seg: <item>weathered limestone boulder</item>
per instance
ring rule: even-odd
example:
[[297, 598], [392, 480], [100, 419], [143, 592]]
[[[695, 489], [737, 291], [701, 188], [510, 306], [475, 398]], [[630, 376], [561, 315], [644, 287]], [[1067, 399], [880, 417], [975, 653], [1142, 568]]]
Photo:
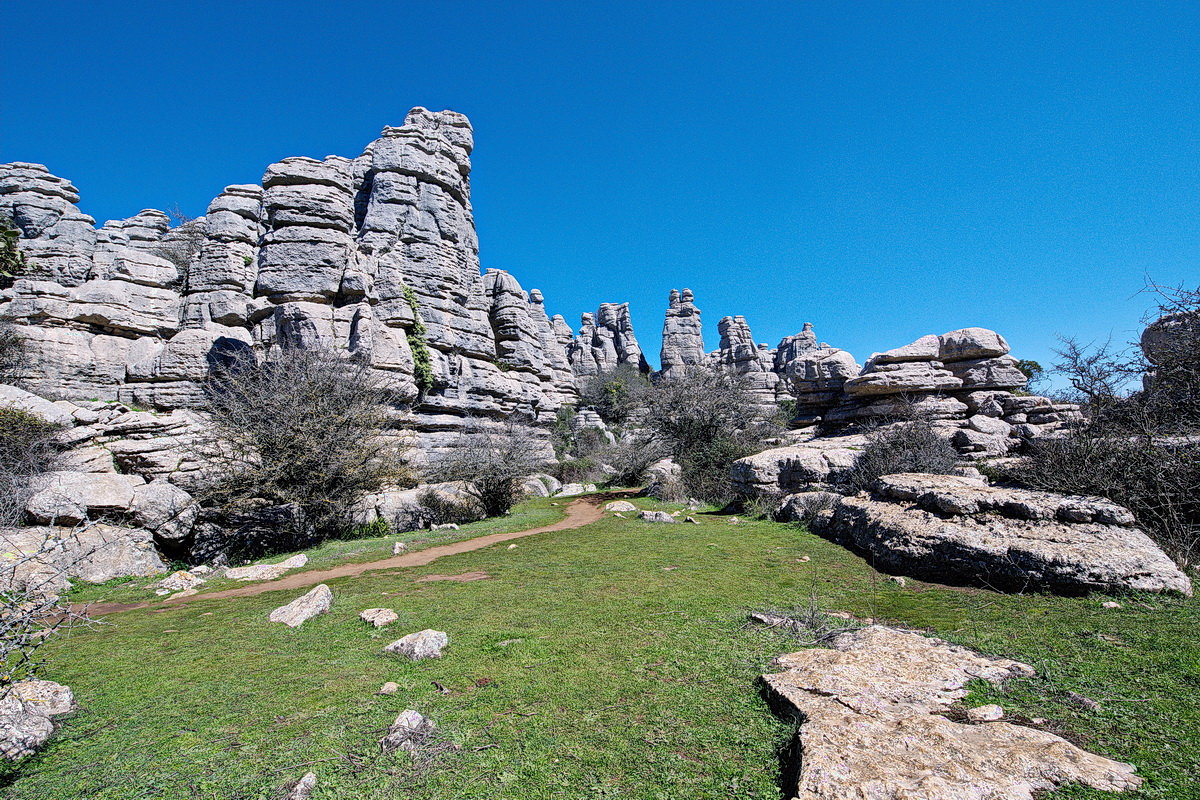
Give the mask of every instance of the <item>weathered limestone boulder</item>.
[[189, 493], [166, 480], [161, 479], [135, 487], [130, 510], [137, 525], [150, 531], [161, 541], [180, 541], [190, 535], [199, 512], [199, 506]]
[[192, 590], [197, 588], [207, 582], [204, 578], [191, 572], [184, 570], [179, 570], [174, 572], [158, 583], [158, 587], [169, 592], [179, 592]]
[[736, 375], [742, 376], [748, 389], [764, 408], [773, 410], [776, 405], [779, 376], [774, 370], [774, 353], [765, 345], [756, 344], [748, 324], [743, 316], [728, 316], [721, 319], [718, 325], [720, 340], [719, 349], [708, 356], [708, 362], [724, 368]]
[[558, 479], [551, 475], [543, 473], [528, 476], [522, 483], [522, 490], [526, 496], [550, 497], [562, 489], [563, 484]]
[[643, 510], [638, 513], [638, 518], [644, 522], [657, 523], [676, 523], [679, 521], [668, 512], [663, 511]]
[[45, 422], [58, 425], [74, 425], [74, 420], [72, 411], [64, 406], [45, 399], [37, 395], [7, 384], [0, 384], [0, 408], [7, 408], [29, 413]]
[[122, 527], [104, 523], [90, 523], [79, 527], [33, 527], [0, 530], [0, 545], [5, 551], [33, 557], [33, 561], [25, 565], [21, 575], [4, 574], [4, 578], [36, 589], [37, 593], [54, 594], [68, 587], [67, 578], [76, 578], [92, 583], [102, 583], [117, 577], [144, 576], [165, 572], [168, 567], [157, 551], [150, 531]]
[[846, 394], [854, 397], [925, 392], [939, 392], [962, 388], [962, 380], [943, 368], [942, 362], [932, 361], [878, 361], [873, 358], [867, 364], [860, 375], [847, 381], [843, 387]]
[[305, 622], [330, 610], [333, 600], [332, 591], [324, 584], [320, 584], [307, 593], [287, 604], [272, 611], [268, 617], [269, 621], [282, 623], [292, 628], [298, 627]]
[[819, 421], [821, 416], [842, 398], [845, 383], [859, 374], [862, 368], [849, 352], [818, 342], [811, 323], [805, 323], [801, 333], [783, 338], [774, 353], [773, 369], [780, 377], [787, 389], [795, 397], [797, 408], [797, 420], [809, 423]]
[[1191, 581], [1136, 524], [1130, 511], [1103, 499], [988, 486], [975, 479], [940, 475], [902, 474], [881, 477], [869, 497], [845, 497], [828, 516], [818, 517], [813, 529], [833, 540], [869, 554], [873, 564], [882, 569], [927, 580], [984, 585], [1000, 589], [1041, 590], [1070, 594], [1133, 591], [1192, 593]]
[[630, 366], [644, 373], [649, 372], [649, 366], [633, 332], [628, 303], [602, 303], [595, 315], [583, 313], [580, 331], [573, 341], [568, 352], [569, 361], [577, 377], [587, 377], [611, 371], [620, 366]]
[[425, 741], [436, 728], [435, 723], [414, 710], [409, 709], [400, 713], [380, 742], [383, 753], [391, 753], [397, 750], [414, 751]]
[[146, 482], [138, 476], [113, 473], [53, 472], [39, 478], [35, 484], [36, 492], [26, 503], [26, 513], [38, 524], [74, 525], [105, 514], [125, 514], [133, 507], [136, 489]]
[[430, 629], [427, 629], [407, 635], [383, 648], [385, 652], [402, 656], [414, 661], [442, 657], [442, 651], [449, 643], [448, 635], [443, 632]]
[[749, 497], [782, 493], [787, 494], [821, 488], [842, 481], [852, 468], [867, 440], [865, 435], [847, 435], [849, 436], [818, 437], [783, 447], [769, 449], [733, 462], [730, 474], [734, 489], [739, 495]]
[[798, 735], [800, 766], [795, 785], [785, 786], [787, 796], [802, 800], [843, 800], [857, 798], [944, 800], [1027, 800], [1071, 781], [1107, 791], [1134, 790], [1142, 783], [1132, 766], [1089, 753], [1053, 734], [1001, 721], [970, 725], [952, 721], [944, 714], [955, 701], [967, 695], [967, 682], [980, 679], [997, 684], [1010, 677], [1032, 677], [1034, 668], [1020, 662], [991, 657], [923, 635], [875, 625], [836, 637], [830, 649], [815, 648], [781, 656], [777, 661], [783, 672], [763, 676], [768, 691], [781, 708], [793, 712], [801, 723]]
[[824, 491], [808, 491], [786, 495], [780, 502], [775, 514], [776, 520], [787, 522], [808, 522], [815, 518], [817, 512], [834, 508], [842, 500], [842, 495]]
[[387, 521], [393, 531], [401, 532], [428, 528], [438, 521], [437, 515], [425, 504], [430, 498], [446, 506], [455, 508], [459, 516], [458, 521], [465, 522], [483, 519], [484, 513], [470, 487], [462, 482], [443, 482], [431, 484], [422, 484], [410, 489], [385, 491], [366, 497], [360, 505], [359, 521], [367, 523], [379, 518]]
[[604, 506], [605, 510], [610, 512], [631, 513], [638, 510], [635, 505], [627, 501], [621, 500], [608, 503]]
[[54, 718], [70, 713], [75, 707], [73, 694], [69, 687], [49, 681], [37, 680], [28, 680], [14, 683], [7, 694], [0, 699], [0, 757], [14, 761], [32, 754], [42, 747], [54, 731]]
[[672, 289], [669, 298], [669, 304], [664, 323], [660, 356], [660, 376], [669, 379], [685, 373], [688, 367], [704, 363], [706, 356], [704, 349], [700, 311], [695, 305], [693, 291], [685, 288], [681, 293]]

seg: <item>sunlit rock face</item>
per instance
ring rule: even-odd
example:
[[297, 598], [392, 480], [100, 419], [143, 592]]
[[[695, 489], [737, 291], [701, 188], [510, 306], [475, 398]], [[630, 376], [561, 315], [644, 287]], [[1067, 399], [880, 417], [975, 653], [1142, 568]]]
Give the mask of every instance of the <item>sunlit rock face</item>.
[[[79, 191], [42, 165], [18, 163], [0, 165], [0, 218], [17, 229], [29, 270], [0, 299], [0, 316], [15, 324], [30, 342], [30, 354], [17, 377], [34, 390], [69, 398], [119, 400], [161, 409], [204, 405], [202, 384], [214, 360], [229, 352], [247, 351], [264, 358], [280, 347], [328, 347], [365, 360], [397, 387], [404, 401], [396, 412], [427, 449], [445, 446], [470, 418], [498, 420], [517, 416], [546, 425], [577, 393], [561, 322], [548, 317], [539, 291], [525, 292], [513, 276], [497, 270], [481, 274], [470, 197], [472, 126], [461, 113], [414, 108], [400, 127], [389, 127], [357, 157], [289, 158], [268, 166], [259, 185], [230, 185], [210, 203], [204, 217], [174, 227], [165, 213], [151, 209], [101, 226], [78, 210]], [[600, 313], [616, 333], [617, 357], [644, 363], [628, 322], [628, 308]], [[414, 347], [427, 349], [433, 375], [419, 387], [414, 372]]]

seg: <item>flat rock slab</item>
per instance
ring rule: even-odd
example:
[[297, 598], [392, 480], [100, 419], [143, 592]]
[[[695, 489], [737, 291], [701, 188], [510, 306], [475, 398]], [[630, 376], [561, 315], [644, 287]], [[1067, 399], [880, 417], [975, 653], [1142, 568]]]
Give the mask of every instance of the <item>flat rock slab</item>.
[[328, 585], [320, 584], [305, 594], [288, 604], [272, 611], [269, 616], [269, 621], [283, 623], [293, 628], [298, 627], [310, 619], [328, 612], [332, 605], [333, 597]]
[[431, 658], [441, 658], [443, 649], [448, 645], [449, 639], [446, 633], [430, 629], [410, 634], [384, 647], [384, 652], [400, 655], [415, 661]]
[[4, 697], [0, 698], [0, 757], [12, 760], [17, 760], [32, 754], [42, 747], [53, 733], [55, 726], [52, 718], [74, 711], [75, 705], [73, 694], [69, 687], [49, 681], [29, 680], [15, 683]]
[[782, 656], [778, 661], [785, 671], [762, 677], [774, 700], [803, 720], [799, 733], [801, 763], [796, 785], [784, 787], [790, 797], [802, 800], [1033, 800], [1036, 794], [1073, 782], [1108, 791], [1135, 790], [1142, 782], [1132, 766], [1089, 753], [1052, 734], [1000, 721], [975, 725], [953, 722], [941, 713], [967, 693], [965, 686], [972, 678], [998, 683], [1009, 677], [1033, 676], [1035, 670], [1020, 662], [990, 657], [916, 633], [877, 625], [837, 636], [830, 649], [816, 648]]
[[670, 513], [662, 511], [640, 511], [637, 518], [645, 522], [656, 523], [677, 523], [678, 521]]
[[1126, 509], [1101, 499], [989, 486], [967, 478], [914, 474], [897, 474], [880, 478], [870, 496], [846, 497], [831, 511], [818, 514], [813, 526], [817, 533], [870, 555], [875, 567], [925, 580], [982, 585], [997, 589], [1045, 590], [1067, 594], [1138, 591], [1192, 594], [1191, 581], [1145, 533], [1133, 525], [1133, 515]]
[[230, 568], [225, 570], [224, 577], [234, 580], [243, 581], [261, 581], [277, 579], [290, 570], [298, 568], [307, 564], [308, 559], [305, 554], [300, 554], [274, 564], [264, 564]]

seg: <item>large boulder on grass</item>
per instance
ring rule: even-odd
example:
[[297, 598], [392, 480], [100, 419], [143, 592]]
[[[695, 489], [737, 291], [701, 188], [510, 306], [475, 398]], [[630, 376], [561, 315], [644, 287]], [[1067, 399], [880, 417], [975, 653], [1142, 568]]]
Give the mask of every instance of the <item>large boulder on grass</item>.
[[287, 604], [272, 611], [269, 616], [269, 621], [282, 623], [292, 628], [298, 627], [307, 621], [330, 610], [333, 600], [332, 592], [326, 584], [320, 584], [307, 593]]
[[868, 495], [843, 498], [831, 512], [817, 515], [813, 529], [831, 539], [867, 554], [876, 568], [931, 581], [980, 585], [1003, 590], [1038, 590], [1069, 594], [1139, 591], [1193, 594], [1190, 580], [1138, 526], [1129, 510], [1104, 499], [989, 486], [976, 479], [955, 476], [908, 473], [881, 477]]

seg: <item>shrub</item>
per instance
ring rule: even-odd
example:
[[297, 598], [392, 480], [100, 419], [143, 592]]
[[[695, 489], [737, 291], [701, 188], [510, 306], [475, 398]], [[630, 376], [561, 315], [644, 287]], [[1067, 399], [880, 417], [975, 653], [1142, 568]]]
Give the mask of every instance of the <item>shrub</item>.
[[428, 489], [418, 494], [417, 503], [427, 512], [426, 521], [431, 525], [436, 525], [453, 523], [458, 524], [472, 522], [478, 520], [482, 514], [479, 503], [466, 498], [455, 497], [445, 492]]
[[650, 384], [646, 376], [632, 364], [622, 364], [615, 368], [585, 379], [580, 390], [581, 406], [594, 408], [606, 423], [619, 425], [627, 422], [645, 407]]
[[462, 433], [447, 452], [435, 458], [427, 469], [427, 478], [433, 482], [465, 481], [486, 515], [495, 516], [506, 514], [522, 495], [522, 484], [525, 477], [545, 470], [546, 462], [535, 431], [531, 427], [516, 420], [511, 420], [501, 425], [491, 426], [477, 420]]
[[691, 495], [713, 503], [722, 503], [733, 495], [728, 471], [733, 461], [762, 449], [765, 440], [778, 433], [778, 425], [749, 392], [745, 380], [721, 368], [693, 367], [681, 376], [656, 384], [650, 394], [645, 419], [645, 427], [681, 467], [683, 481]]
[[20, 366], [22, 361], [28, 350], [27, 340], [14, 325], [6, 323], [0, 323], [0, 380], [7, 380], [11, 379], [16, 368]]
[[1200, 440], [1186, 437], [1159, 437], [1149, 434], [1132, 434], [1126, 429], [1091, 423], [1060, 436], [1035, 440], [1031, 445], [1029, 454], [1001, 476], [1033, 488], [1064, 493], [1105, 497], [1130, 509], [1149, 535], [1170, 555], [1185, 566], [1194, 565], [1200, 553], [1200, 447]]
[[32, 494], [37, 477], [55, 469], [60, 462], [60, 449], [54, 440], [62, 426], [46, 422], [33, 414], [13, 408], [0, 408], [0, 527], [15, 527], [23, 520], [26, 502]]
[[895, 423], [873, 433], [847, 476], [847, 483], [858, 489], [868, 489], [881, 476], [899, 473], [953, 474], [960, 463], [960, 457], [952, 445], [926, 421]]
[[364, 495], [409, 480], [404, 458], [406, 447], [399, 437], [384, 435], [394, 394], [370, 368], [327, 351], [294, 349], [281, 352], [275, 359], [259, 364], [250, 353], [232, 354], [215, 368], [205, 387], [215, 433], [202, 454], [220, 473], [204, 499], [205, 504], [235, 515], [250, 507], [258, 514], [264, 505], [293, 508], [288, 517], [296, 521], [291, 537], [281, 536], [271, 549], [295, 549], [343, 533], [351, 524], [354, 508]]

